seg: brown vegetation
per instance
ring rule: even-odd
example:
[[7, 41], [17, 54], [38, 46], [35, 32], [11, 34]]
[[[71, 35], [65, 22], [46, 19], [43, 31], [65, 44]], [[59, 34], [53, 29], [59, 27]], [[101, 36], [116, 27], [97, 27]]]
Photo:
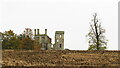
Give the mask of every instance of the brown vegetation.
[[2, 65], [5, 66], [37, 66], [42, 67], [42, 66], [46, 68], [46, 67], [50, 66], [48, 67], [56, 67], [54, 66], [63, 67], [81, 67], [85, 66], [88, 67], [88, 68], [92, 66], [93, 67], [97, 67], [95, 66], [102, 67], [109, 67], [107, 66], [111, 67], [115, 67], [115, 68], [119, 66], [119, 63], [118, 63], [120, 51], [79, 51], [63, 50], [48, 50], [44, 51], [40, 50], [42, 51], [25, 50], [24, 51], [20, 50], [4, 50], [3, 53], [3, 61]]

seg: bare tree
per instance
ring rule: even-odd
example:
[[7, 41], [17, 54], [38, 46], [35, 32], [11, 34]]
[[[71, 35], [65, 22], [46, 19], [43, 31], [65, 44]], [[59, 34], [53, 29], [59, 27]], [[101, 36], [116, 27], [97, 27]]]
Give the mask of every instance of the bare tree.
[[87, 35], [89, 44], [89, 46], [88, 50], [105, 50], [106, 49], [107, 41], [104, 34], [105, 32], [105, 28], [104, 30], [101, 26], [101, 24], [98, 18], [97, 19], [97, 14], [96, 12], [93, 16], [93, 19], [91, 21], [93, 22], [90, 22], [90, 31]]
[[25, 28], [24, 33], [23, 31], [23, 36], [24, 34], [26, 38], [27, 37], [32, 38], [33, 36], [33, 34], [32, 29], [28, 28]]

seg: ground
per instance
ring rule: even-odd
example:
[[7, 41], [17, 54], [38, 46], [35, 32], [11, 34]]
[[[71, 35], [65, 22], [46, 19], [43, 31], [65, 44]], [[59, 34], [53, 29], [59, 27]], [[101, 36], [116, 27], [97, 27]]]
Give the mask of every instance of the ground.
[[8, 66], [12, 68], [15, 66], [18, 67], [24, 66], [25, 67], [31, 67], [31, 68], [35, 67], [39, 68], [37, 67], [46, 68], [55, 68], [53, 67], [59, 68], [59, 67], [63, 68], [65, 67], [78, 68], [82, 67], [83, 68], [94, 68], [92, 67], [98, 68], [102, 68], [100, 67], [105, 68], [103, 67], [119, 68], [119, 63], [118, 61], [120, 58], [119, 59], [120, 51], [81, 51], [75, 50], [77, 51], [73, 50], [42, 50], [38, 51], [32, 50], [3, 50], [2, 53], [2, 58], [3, 60], [2, 65], [3, 67], [7, 66], [8, 68]]

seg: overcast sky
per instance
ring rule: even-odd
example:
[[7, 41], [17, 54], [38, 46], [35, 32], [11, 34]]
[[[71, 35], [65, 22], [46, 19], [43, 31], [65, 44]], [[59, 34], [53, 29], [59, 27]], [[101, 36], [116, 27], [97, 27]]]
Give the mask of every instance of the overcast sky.
[[54, 43], [55, 30], [56, 31], [65, 31], [65, 48], [67, 48], [73, 50], [87, 50], [88, 48], [88, 44], [87, 40], [86, 35], [89, 31], [89, 23], [92, 18], [93, 13], [97, 12], [98, 14], [99, 19], [101, 20], [102, 26], [102, 27], [106, 29], [106, 37], [109, 41], [108, 42], [107, 48], [108, 46], [108, 50], [118, 50], [118, 0], [1, 0], [0, 3], [0, 32], [4, 32], [6, 30], [10, 30], [8, 29], [14, 30], [15, 33], [19, 34], [23, 32], [25, 28], [29, 28], [34, 29], [38, 28], [40, 29], [40, 33], [44, 34], [44, 29], [48, 29], [48, 34], [52, 39], [52, 43]]

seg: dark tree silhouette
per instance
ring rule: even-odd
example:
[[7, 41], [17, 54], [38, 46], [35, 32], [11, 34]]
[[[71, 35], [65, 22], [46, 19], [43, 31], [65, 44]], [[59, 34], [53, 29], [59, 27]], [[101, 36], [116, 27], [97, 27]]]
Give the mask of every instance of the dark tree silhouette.
[[105, 28], [104, 30], [101, 26], [100, 20], [98, 20], [97, 15], [97, 14], [96, 12], [93, 16], [93, 19], [91, 21], [93, 22], [90, 22], [90, 31], [87, 35], [89, 44], [89, 46], [88, 50], [105, 50], [106, 49], [107, 41], [104, 34], [105, 32]]

